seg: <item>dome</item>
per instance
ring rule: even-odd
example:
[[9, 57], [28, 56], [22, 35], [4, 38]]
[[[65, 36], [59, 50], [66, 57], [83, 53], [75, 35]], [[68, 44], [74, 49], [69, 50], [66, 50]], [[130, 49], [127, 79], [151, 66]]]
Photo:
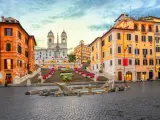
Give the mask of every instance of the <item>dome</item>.
[[48, 36], [53, 36], [54, 35], [52, 31], [50, 29], [50, 33], [49, 31]]

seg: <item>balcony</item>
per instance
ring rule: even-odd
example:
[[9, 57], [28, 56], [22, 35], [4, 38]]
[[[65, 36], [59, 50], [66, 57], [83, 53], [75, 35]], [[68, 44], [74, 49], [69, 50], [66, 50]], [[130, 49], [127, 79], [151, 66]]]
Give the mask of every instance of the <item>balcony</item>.
[[154, 32], [153, 29], [133, 29], [136, 31], [141, 31], [143, 33]]

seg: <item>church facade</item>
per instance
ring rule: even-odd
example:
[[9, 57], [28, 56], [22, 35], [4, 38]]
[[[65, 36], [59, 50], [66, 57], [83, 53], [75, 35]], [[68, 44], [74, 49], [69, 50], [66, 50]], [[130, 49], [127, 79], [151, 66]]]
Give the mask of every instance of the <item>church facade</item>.
[[62, 34], [61, 32], [60, 40], [59, 41], [59, 36], [57, 32], [57, 36], [56, 38], [58, 39], [55, 39], [55, 37], [54, 33], [50, 30], [50, 31], [47, 36], [47, 48], [45, 49], [35, 49], [35, 56], [36, 64], [40, 64], [42, 65], [56, 62], [59, 63], [66, 62], [68, 61], [67, 52], [68, 52], [67, 45], [67, 35], [65, 31], [63, 30]]

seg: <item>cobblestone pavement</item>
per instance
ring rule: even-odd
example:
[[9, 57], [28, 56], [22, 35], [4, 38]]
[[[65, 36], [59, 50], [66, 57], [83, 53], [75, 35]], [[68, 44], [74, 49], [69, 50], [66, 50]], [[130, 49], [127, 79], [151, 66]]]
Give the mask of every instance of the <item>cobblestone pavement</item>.
[[31, 96], [23, 95], [26, 91], [34, 89], [41, 89], [45, 87], [10, 87], [6, 88], [0, 87], [0, 120], [160, 120], [160, 81], [156, 81], [154, 82], [143, 82], [131, 83], [131, 89], [127, 91], [121, 92], [87, 96], [87, 95], [80, 97], [75, 96], [61, 97], [50, 97], [52, 96], [47, 97], [37, 96], [38, 95]]

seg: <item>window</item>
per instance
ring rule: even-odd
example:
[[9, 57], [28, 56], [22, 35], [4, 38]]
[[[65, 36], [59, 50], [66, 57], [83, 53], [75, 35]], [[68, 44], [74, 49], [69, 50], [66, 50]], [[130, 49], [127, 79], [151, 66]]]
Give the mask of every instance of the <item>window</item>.
[[138, 59], [135, 60], [135, 65], [140, 65], [140, 60]]
[[156, 32], [160, 31], [158, 30], [158, 26], [156, 26]]
[[92, 51], [94, 51], [94, 45], [92, 48]]
[[159, 42], [160, 37], [155, 37], [156, 43], [160, 43]]
[[135, 41], [138, 42], [138, 35], [135, 35]]
[[154, 63], [153, 59], [150, 59], [149, 61], [149, 65], [154, 65]]
[[104, 51], [103, 53], [103, 59], [104, 57]]
[[130, 45], [128, 48], [128, 53], [132, 53], [132, 47]]
[[143, 25], [141, 25], [141, 31], [144, 32], [145, 32], [145, 26]]
[[4, 59], [4, 69], [13, 69], [13, 59]]
[[146, 36], [142, 36], [142, 42], [146, 42]]
[[118, 59], [118, 65], [121, 65], [121, 59]]
[[94, 56], [92, 56], [92, 61], [94, 61]]
[[25, 51], [25, 55], [28, 59], [28, 53], [29, 52]]
[[145, 58], [147, 54], [147, 49], [143, 49], [143, 54]]
[[5, 36], [12, 36], [12, 28], [5, 28], [4, 31]]
[[143, 61], [143, 65], [147, 65], [147, 60], [145, 58]]
[[112, 35], [110, 35], [109, 38], [109, 42], [113, 41], [112, 40]]
[[148, 36], [148, 41], [151, 42], [152, 42], [152, 36]]
[[8, 43], [6, 45], [6, 51], [11, 51], [11, 45], [12, 44]]
[[105, 68], [105, 63], [103, 63], [103, 68]]
[[132, 65], [132, 61], [133, 60], [129, 59], [129, 65]]
[[160, 47], [156, 46], [156, 52], [160, 52]]
[[110, 54], [112, 54], [112, 48], [110, 48]]
[[51, 43], [51, 41], [53, 40], [49, 39], [49, 43]]
[[149, 25], [149, 32], [152, 32], [152, 27], [153, 26]]
[[152, 55], [152, 49], [150, 49], [150, 55]]
[[158, 65], [158, 59], [156, 59], [156, 65]]
[[98, 63], [97, 65], [97, 70], [98, 68]]
[[134, 24], [134, 30], [137, 31], [138, 29], [138, 25], [136, 24]]
[[94, 65], [92, 69], [94, 70]]
[[121, 38], [120, 33], [117, 33], [117, 39], [120, 40]]
[[112, 66], [112, 60], [110, 60], [110, 66]]
[[[63, 56], [65, 56], [65, 52], [63, 50]], [[50, 51], [50, 55], [51, 57], [51, 53]]]
[[102, 42], [102, 46], [104, 46], [105, 45], [105, 41], [103, 40]]
[[131, 40], [131, 34], [127, 34], [127, 40]]
[[18, 31], [18, 38], [21, 39], [21, 32]]
[[98, 54], [96, 54], [96, 59], [98, 59]]
[[20, 67], [22, 67], [22, 61], [20, 61]]
[[25, 38], [25, 44], [28, 45], [28, 40], [29, 39]]
[[135, 54], [138, 55], [139, 53], [139, 49], [135, 49]]
[[22, 54], [20, 53], [22, 53], [22, 49], [20, 45], [18, 45], [18, 53]]
[[121, 46], [118, 46], [118, 53], [121, 53]]

